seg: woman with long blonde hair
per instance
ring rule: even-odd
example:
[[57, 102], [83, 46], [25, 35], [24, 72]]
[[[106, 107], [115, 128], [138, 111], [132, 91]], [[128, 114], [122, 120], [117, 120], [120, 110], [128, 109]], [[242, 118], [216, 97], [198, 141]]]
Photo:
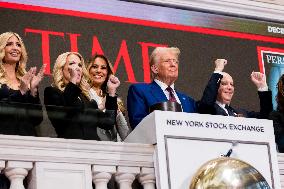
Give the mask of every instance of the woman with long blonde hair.
[[[26, 66], [28, 58], [26, 49], [22, 39], [17, 33], [11, 32], [5, 32], [0, 35], [0, 99], [2, 110], [0, 113], [1, 124], [0, 125], [0, 134], [23, 135], [30, 135], [35, 136], [36, 134], [35, 126], [39, 125], [42, 120], [42, 110], [38, 93], [38, 87], [43, 77], [45, 65], [36, 75], [36, 67], [33, 67], [26, 71]], [[8, 112], [13, 112], [12, 114]]]
[[115, 122], [115, 117], [117, 106], [117, 102], [116, 89], [120, 84], [119, 80], [115, 77], [107, 83], [108, 88], [110, 89], [106, 98], [106, 110], [111, 110], [106, 112], [98, 111], [98, 104], [94, 101], [92, 101], [89, 94], [88, 75], [82, 55], [77, 52], [67, 52], [58, 56], [53, 69], [53, 81], [52, 86], [46, 88], [44, 94], [44, 100], [49, 118], [57, 133], [58, 137], [63, 138], [72, 138], [94, 140], [101, 140], [97, 135], [97, 127], [106, 130], [112, 129]]

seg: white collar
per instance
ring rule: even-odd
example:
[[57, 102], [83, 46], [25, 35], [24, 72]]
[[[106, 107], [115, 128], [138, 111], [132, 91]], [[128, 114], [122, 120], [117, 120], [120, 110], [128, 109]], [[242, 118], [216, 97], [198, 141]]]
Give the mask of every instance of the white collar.
[[216, 104], [223, 108], [224, 110], [226, 105], [226, 104], [220, 102], [216, 100]]
[[[154, 79], [154, 80], [160, 87], [164, 92], [168, 86], [169, 85], [167, 85], [161, 81], [157, 79]], [[174, 91], [175, 91], [174, 88], [174, 83], [171, 85], [170, 86], [173, 90]]]

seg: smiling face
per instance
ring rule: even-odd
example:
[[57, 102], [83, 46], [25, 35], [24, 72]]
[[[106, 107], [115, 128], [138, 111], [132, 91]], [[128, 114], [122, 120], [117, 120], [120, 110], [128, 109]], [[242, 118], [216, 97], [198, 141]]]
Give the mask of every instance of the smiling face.
[[103, 58], [99, 57], [97, 57], [93, 62], [91, 68], [90, 66], [89, 72], [92, 82], [93, 86], [100, 88], [104, 83], [106, 80], [108, 76], [108, 67], [107, 63]]
[[221, 81], [220, 86], [218, 90], [217, 100], [222, 103], [225, 104], [230, 104], [231, 101], [234, 93], [234, 85], [232, 77], [229, 74], [225, 73], [224, 73]]
[[71, 77], [70, 73], [72, 68], [72, 70], [75, 72], [73, 73], [76, 80], [76, 84], [79, 84], [81, 80], [82, 76], [82, 63], [80, 57], [74, 54], [69, 54], [66, 60], [65, 66], [64, 64], [63, 70], [64, 82], [66, 83], [70, 82]]
[[5, 49], [5, 53], [4, 60], [5, 63], [15, 63], [19, 62], [20, 58], [21, 58], [22, 52], [21, 44], [18, 38], [14, 35], [8, 39], [8, 40], [4, 49]]
[[178, 57], [176, 53], [170, 50], [164, 50], [160, 52], [158, 62], [151, 66], [152, 71], [156, 76], [155, 78], [161, 81], [169, 86], [175, 82], [178, 77], [178, 70], [179, 64]]

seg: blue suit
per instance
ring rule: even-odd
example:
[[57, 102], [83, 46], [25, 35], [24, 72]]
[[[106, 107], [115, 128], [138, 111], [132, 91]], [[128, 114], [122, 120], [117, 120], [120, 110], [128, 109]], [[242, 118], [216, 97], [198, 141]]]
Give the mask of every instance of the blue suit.
[[[160, 87], [157, 83], [153, 81], [152, 83], [148, 84], [143, 83], [135, 84], [134, 84], [130, 86], [128, 91], [127, 102], [128, 114], [130, 125], [133, 129], [139, 124], [141, 120], [149, 114], [149, 108], [156, 103], [168, 101], [167, 97], [166, 96]], [[176, 93], [180, 101], [182, 106], [183, 112], [193, 113], [196, 112], [196, 102], [190, 97], [186, 95], [176, 91]]]

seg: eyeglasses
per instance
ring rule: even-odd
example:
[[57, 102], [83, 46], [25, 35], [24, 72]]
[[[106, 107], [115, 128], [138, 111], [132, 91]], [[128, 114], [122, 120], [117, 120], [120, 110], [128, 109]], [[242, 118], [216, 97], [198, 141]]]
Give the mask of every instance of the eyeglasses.
[[162, 62], [167, 63], [171, 63], [172, 62], [176, 64], [179, 64], [179, 61], [176, 59], [165, 59], [167, 60], [163, 60]]

